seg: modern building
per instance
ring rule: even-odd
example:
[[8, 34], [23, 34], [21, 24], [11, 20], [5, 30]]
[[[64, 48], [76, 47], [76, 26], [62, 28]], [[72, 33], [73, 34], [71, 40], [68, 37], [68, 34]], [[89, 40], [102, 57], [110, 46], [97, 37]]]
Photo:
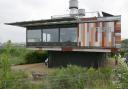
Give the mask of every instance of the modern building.
[[26, 29], [26, 44], [27, 48], [30, 48], [34, 50], [47, 50], [49, 54], [49, 62], [48, 60], [49, 67], [65, 66], [68, 64], [72, 64], [84, 66], [92, 66], [97, 67], [103, 65], [103, 63], [106, 58], [106, 54], [109, 53], [113, 52], [115, 53], [119, 51], [121, 46], [121, 16], [116, 16], [103, 12], [89, 12], [92, 14], [97, 14], [94, 16], [89, 17], [87, 16], [88, 12], [87, 12], [83, 9], [78, 9], [78, 1], [76, 0], [70, 0], [69, 6], [70, 12], [70, 14], [65, 16], [66, 15], [56, 16], [52, 16], [51, 19], [44, 20], [28, 21], [23, 22], [7, 23], [9, 25], [13, 25], [23, 27], [27, 28]]

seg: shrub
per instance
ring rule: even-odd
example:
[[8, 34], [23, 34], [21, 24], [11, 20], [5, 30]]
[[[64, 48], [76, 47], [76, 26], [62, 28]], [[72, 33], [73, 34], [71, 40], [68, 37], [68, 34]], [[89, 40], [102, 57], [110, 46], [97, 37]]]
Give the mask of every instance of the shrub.
[[85, 73], [86, 69], [87, 68], [84, 68], [76, 66], [68, 65], [68, 67], [66, 68], [62, 68], [55, 71], [51, 76], [55, 76], [53, 77], [49, 77], [48, 80], [49, 81], [48, 85], [50, 89], [84, 89], [84, 85], [85, 81], [83, 74]]
[[12, 56], [19, 57], [24, 56], [24, 55], [27, 51], [27, 49], [26, 48], [16, 47], [12, 47], [10, 50], [10, 55]]
[[[0, 89], [26, 89], [30, 89], [29, 81], [27, 80], [28, 76], [27, 74], [22, 71], [10, 71], [8, 75], [8, 78], [5, 80], [1, 80], [0, 83]], [[5, 88], [5, 87], [6, 87], [7, 88]], [[25, 88], [25, 87], [26, 87], [27, 88]]]
[[35, 63], [44, 62], [46, 60], [47, 56], [47, 52], [41, 52], [34, 51], [27, 53], [25, 56], [25, 62], [26, 64]]
[[3, 47], [3, 48], [0, 49], [0, 55], [6, 52], [8, 52], [9, 56], [9, 59], [8, 59], [11, 65], [12, 64], [21, 64], [25, 63], [24, 58], [25, 54], [29, 52], [30, 52], [30, 51], [23, 47], [17, 46], [12, 46], [12, 45], [11, 41], [6, 42]]
[[117, 86], [113, 85], [111, 77], [112, 73], [112, 69], [110, 68], [101, 68], [97, 69], [91, 68], [88, 69], [76, 66], [69, 65], [67, 68], [62, 68], [55, 71], [55, 73], [53, 73], [51, 77], [48, 77], [48, 86], [47, 84], [48, 88], [49, 89], [116, 89], [116, 87]]
[[119, 63], [114, 72], [115, 75], [114, 75], [116, 79], [116, 81], [115, 79], [118, 89], [127, 89], [128, 87], [128, 66], [124, 61], [120, 59], [119, 62]]

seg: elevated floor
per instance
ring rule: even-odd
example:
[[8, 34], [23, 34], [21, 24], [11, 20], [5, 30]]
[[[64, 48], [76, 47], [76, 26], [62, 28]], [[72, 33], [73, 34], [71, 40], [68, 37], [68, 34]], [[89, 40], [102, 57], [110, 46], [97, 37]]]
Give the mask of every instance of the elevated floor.
[[76, 47], [50, 47], [38, 48], [32, 47], [34, 48], [29, 48], [27, 49], [34, 50], [41, 50], [45, 51], [49, 50], [50, 51], [66, 51], [79, 52], [98, 52], [107, 53], [111, 52], [111, 51], [110, 47], [109, 49], [107, 49], [103, 48], [105, 49], [101, 48], [95, 48], [91, 47], [93, 48], [90, 48], [86, 47], [88, 48]]

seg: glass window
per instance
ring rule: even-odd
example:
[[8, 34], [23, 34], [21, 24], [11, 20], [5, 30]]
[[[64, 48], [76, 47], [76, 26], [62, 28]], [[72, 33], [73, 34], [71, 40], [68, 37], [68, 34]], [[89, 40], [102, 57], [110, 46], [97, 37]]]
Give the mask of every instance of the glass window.
[[60, 42], [77, 42], [77, 28], [73, 27], [71, 28], [60, 28]]
[[41, 30], [27, 30], [27, 41], [30, 42], [41, 42]]
[[57, 28], [53, 28], [55, 29], [43, 29], [43, 42], [58, 42], [59, 40], [59, 29]]

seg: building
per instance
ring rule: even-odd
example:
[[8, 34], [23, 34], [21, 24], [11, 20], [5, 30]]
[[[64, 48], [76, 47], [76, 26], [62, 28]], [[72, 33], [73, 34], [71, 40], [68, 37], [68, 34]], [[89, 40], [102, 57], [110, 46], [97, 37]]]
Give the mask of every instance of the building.
[[27, 48], [30, 48], [34, 50], [47, 50], [49, 54], [49, 62], [48, 60], [49, 67], [65, 66], [68, 64], [75, 64], [83, 66], [92, 66], [96, 67], [101, 66], [106, 58], [106, 54], [109, 53], [113, 52], [115, 53], [119, 51], [121, 46], [121, 16], [116, 16], [103, 12], [102, 13], [96, 12], [97, 16], [89, 17], [85, 16], [87, 14], [84, 9], [78, 9], [78, 1], [76, 0], [70, 0], [69, 8], [70, 10], [70, 14], [66, 16], [54, 16], [53, 15], [51, 19], [44, 20], [30, 21], [23, 22], [7, 23], [9, 25], [13, 25], [23, 27], [27, 28], [26, 29], [26, 44]]

